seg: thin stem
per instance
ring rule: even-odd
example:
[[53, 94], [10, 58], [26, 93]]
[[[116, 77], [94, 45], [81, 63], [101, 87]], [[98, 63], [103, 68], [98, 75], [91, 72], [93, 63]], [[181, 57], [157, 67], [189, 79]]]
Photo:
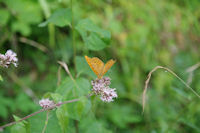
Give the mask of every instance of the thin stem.
[[163, 69], [169, 72], [178, 79], [189, 89], [199, 98], [200, 98], [200, 96], [197, 92], [193, 91], [195, 90], [191, 88], [186, 82], [181, 79], [178, 75], [168, 68], [160, 66], [156, 66], [155, 68], [150, 71], [147, 77], [147, 81], [146, 79], [144, 89], [142, 99], [143, 113], [144, 111], [146, 99], [146, 94], [149, 82], [151, 78], [153, 72], [154, 72], [158, 69]]
[[[74, 23], [74, 18], [73, 5], [73, 0], [71, 0], [71, 6], [72, 20], [72, 26], [71, 24], [72, 32], [72, 38], [73, 52], [73, 59], [74, 67], [76, 67], [75, 56], [76, 58], [76, 49], [75, 36]], [[75, 70], [75, 75], [76, 73], [76, 68]]]
[[71, 79], [74, 83], [77, 88], [80, 89], [75, 80], [70, 72], [68, 67], [66, 63], [61, 61], [58, 61], [58, 62], [65, 70], [70, 77]]
[[44, 127], [42, 131], [42, 133], [45, 133], [45, 131], [47, 127], [48, 122], [49, 110], [47, 110], [46, 114], [46, 118]]
[[59, 66], [57, 74], [58, 79], [57, 77], [57, 86], [59, 86], [61, 82], [61, 66]]
[[[38, 111], [28, 115], [17, 121], [14, 121], [10, 123], [6, 124], [2, 126], [0, 126], [0, 129], [4, 129], [4, 128], [15, 124], [27, 119], [35, 115], [45, 111], [53, 109], [60, 106], [64, 104], [76, 102], [80, 100], [79, 98], [75, 99], [74, 99], [66, 101], [60, 103], [60, 102], [50, 107], [42, 109]], [[89, 94], [86, 96], [88, 98], [93, 95], [91, 94]]]
[[37, 42], [24, 37], [20, 37], [19, 41], [23, 43], [28, 44], [32, 46], [37, 48], [43, 52], [47, 52], [48, 50], [45, 46]]
[[52, 48], [55, 47], [55, 28], [54, 24], [48, 24], [49, 38], [49, 43]]

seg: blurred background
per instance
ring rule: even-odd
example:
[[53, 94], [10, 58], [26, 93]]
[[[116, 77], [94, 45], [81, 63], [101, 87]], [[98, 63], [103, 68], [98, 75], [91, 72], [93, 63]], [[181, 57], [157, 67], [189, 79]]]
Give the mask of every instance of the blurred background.
[[[200, 132], [200, 100], [177, 79], [168, 72], [161, 70], [156, 71], [153, 75], [148, 88], [146, 105], [144, 113], [142, 114], [141, 98], [144, 85], [147, 75], [152, 69], [158, 65], [164, 66], [170, 68], [192, 87], [196, 92], [200, 94], [200, 84], [199, 80], [200, 76], [199, 64], [200, 54], [200, 0], [83, 0], [79, 1], [73, 0], [73, 13], [74, 25], [76, 26], [81, 19], [88, 18], [98, 27], [111, 33], [111, 38], [109, 44], [99, 48], [89, 47], [85, 44], [78, 28], [74, 31], [76, 47], [76, 57], [74, 57], [71, 25], [62, 25], [61, 15], [55, 20], [45, 21], [57, 10], [71, 7], [71, 0], [0, 0], [0, 53], [5, 53], [7, 49], [11, 49], [17, 53], [19, 59], [18, 68], [11, 67], [7, 69], [1, 68], [0, 73], [4, 80], [0, 84], [0, 121], [1, 125], [13, 121], [13, 114], [19, 117], [22, 117], [36, 111], [40, 108], [37, 102], [48, 92], [63, 92], [59, 88], [62, 81], [66, 90], [71, 86], [68, 82], [69, 77], [65, 71], [61, 68], [57, 62], [59, 60], [66, 62], [72, 74], [75, 78], [81, 77], [83, 82], [80, 88], [84, 87], [88, 87], [88, 92], [91, 88], [90, 81], [96, 78], [84, 59], [84, 54], [93, 57], [98, 57], [105, 62], [110, 59], [116, 59], [116, 63], [107, 74], [112, 80], [111, 86], [117, 90], [118, 96], [113, 103], [104, 103], [98, 98], [92, 97], [90, 111], [80, 119], [65, 117], [68, 121], [65, 132], [96, 133], [186, 133], [196, 133]], [[41, 132], [39, 126], [43, 125], [45, 117], [39, 115], [37, 120], [35, 116], [30, 120], [30, 132], [36, 133]], [[57, 121], [49, 120], [47, 133], [57, 133], [61, 132], [59, 126], [55, 127]], [[9, 127], [3, 132], [14, 132]], [[64, 99], [72, 99], [75, 97], [68, 97]], [[38, 125], [41, 120], [42, 124]]]

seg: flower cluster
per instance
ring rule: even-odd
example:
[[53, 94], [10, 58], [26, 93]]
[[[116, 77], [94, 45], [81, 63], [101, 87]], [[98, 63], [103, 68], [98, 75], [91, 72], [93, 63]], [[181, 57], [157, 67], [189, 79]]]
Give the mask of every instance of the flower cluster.
[[100, 95], [101, 96], [100, 99], [105, 102], [109, 102], [113, 101], [113, 98], [117, 98], [118, 97], [116, 92], [115, 90], [117, 89], [113, 88], [110, 88], [109, 85], [111, 84], [110, 79], [109, 77], [105, 77], [101, 79], [97, 79], [93, 81], [91, 82], [93, 83], [91, 83], [93, 87], [92, 90], [96, 95]]
[[17, 54], [11, 50], [7, 50], [7, 52], [6, 52], [4, 56], [4, 54], [0, 54], [0, 66], [8, 68], [7, 67], [11, 64], [12, 64], [16, 67], [17, 67], [18, 57], [17, 59]]
[[55, 105], [55, 103], [47, 98], [48, 99], [43, 99], [39, 101], [39, 103], [42, 108], [46, 108], [51, 107]]

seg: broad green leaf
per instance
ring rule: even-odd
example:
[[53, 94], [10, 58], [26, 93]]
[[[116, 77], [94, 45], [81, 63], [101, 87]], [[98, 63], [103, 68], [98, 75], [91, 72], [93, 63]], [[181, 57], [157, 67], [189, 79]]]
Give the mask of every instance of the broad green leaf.
[[[46, 118], [46, 112], [41, 112], [43, 113], [40, 113], [30, 118], [29, 118], [31, 133], [41, 133], [44, 127]], [[61, 133], [61, 131], [58, 120], [56, 116], [56, 114], [54, 110], [51, 110], [49, 114], [49, 118], [47, 126], [46, 131], [45, 133]]]
[[0, 9], [0, 26], [2, 26], [6, 25], [6, 24], [8, 21], [10, 16], [9, 11], [4, 9]]
[[91, 103], [89, 99], [84, 96], [82, 97], [81, 97], [79, 101], [72, 103], [66, 104], [67, 109], [67, 113], [66, 113], [68, 117], [76, 120], [80, 120], [87, 114], [91, 107]]
[[43, 97], [43, 98], [47, 99], [45, 98], [50, 98], [52, 93], [50, 92], [48, 92], [44, 94]]
[[[11, 133], [30, 133], [30, 126], [28, 122], [27, 121], [23, 121], [21, 122], [20, 122], [16, 124], [11, 127]], [[15, 120], [16, 121], [20, 120], [20, 118], [16, 116], [13, 116]]]
[[63, 97], [59, 94], [57, 93], [51, 93], [51, 96], [56, 103], [57, 103], [61, 101], [62, 101]]
[[80, 20], [76, 26], [76, 28], [80, 34], [82, 38], [84, 41], [86, 47], [91, 50], [100, 50], [104, 48], [108, 45], [109, 45], [110, 39], [111, 39], [111, 35], [109, 31], [104, 30], [95, 25], [91, 20], [87, 19], [82, 19], [84, 20]]
[[67, 131], [68, 126], [69, 122], [69, 117], [67, 115], [67, 106], [65, 105], [60, 106], [62, 107], [58, 107], [58, 109], [56, 111], [56, 115], [58, 119], [60, 127], [61, 127], [62, 133], [66, 133]]
[[54, 12], [46, 21], [38, 25], [41, 27], [42, 27], [46, 26], [48, 23], [52, 23], [56, 25], [56, 26], [60, 26], [61, 27], [71, 25], [72, 16], [71, 15], [71, 11], [70, 9], [66, 9], [62, 8], [63, 9], [59, 9]]
[[[73, 97], [69, 95], [72, 91], [74, 87], [74, 82], [68, 77], [62, 81], [61, 84], [62, 85], [59, 85], [55, 92], [63, 96], [65, 98], [69, 98], [67, 99], [73, 98]], [[69, 96], [71, 97], [68, 97]]]
[[77, 103], [75, 108], [78, 116], [81, 120], [82, 116], [88, 113], [91, 107], [91, 103], [89, 99], [88, 101], [88, 97], [87, 99], [84, 95], [83, 97], [81, 97], [79, 101]]
[[75, 87], [76, 95], [83, 96], [84, 95], [88, 95], [90, 93], [91, 87], [90, 82], [85, 78], [79, 78], [75, 80], [77, 81], [76, 82], [77, 86], [76, 84]]
[[88, 112], [91, 107], [91, 103], [89, 99], [85, 97], [85, 96], [89, 94], [91, 86], [88, 80], [84, 78], [78, 78], [74, 83], [70, 78], [66, 78], [61, 84], [56, 91], [57, 94], [54, 94], [54, 97], [58, 97], [62, 96], [64, 101], [69, 100], [71, 100], [77, 98], [81, 98], [79, 101], [71, 103], [66, 104], [65, 106], [66, 106], [65, 110], [66, 114], [65, 115], [70, 118], [77, 120], [79, 120]]
[[61, 85], [57, 88], [55, 92], [61, 95], [62, 96], [64, 97], [62, 98], [67, 98], [69, 100], [72, 98], [74, 98], [78, 96], [81, 96], [89, 94], [91, 88], [90, 83], [87, 79], [83, 78], [78, 78], [74, 81], [76, 82], [72, 81], [68, 76], [62, 83], [61, 81]]

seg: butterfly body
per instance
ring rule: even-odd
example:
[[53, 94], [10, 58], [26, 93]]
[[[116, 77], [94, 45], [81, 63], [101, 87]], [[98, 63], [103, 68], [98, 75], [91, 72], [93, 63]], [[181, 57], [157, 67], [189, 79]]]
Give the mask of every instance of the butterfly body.
[[97, 76], [100, 80], [106, 72], [110, 69], [115, 62], [113, 59], [109, 60], [105, 65], [104, 62], [102, 62], [99, 58], [95, 57], [91, 58], [87, 56], [85, 56], [85, 58], [88, 64], [93, 71]]

